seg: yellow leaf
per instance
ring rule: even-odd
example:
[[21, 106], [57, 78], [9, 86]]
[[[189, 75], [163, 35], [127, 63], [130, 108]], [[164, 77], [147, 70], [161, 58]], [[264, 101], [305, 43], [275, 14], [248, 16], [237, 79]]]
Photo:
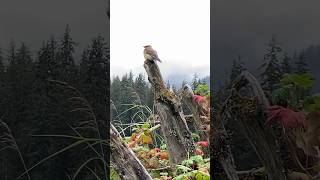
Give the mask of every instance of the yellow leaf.
[[140, 140], [139, 138], [140, 142], [142, 142], [144, 144], [152, 144], [152, 140], [151, 136], [143, 134], [140, 136]]

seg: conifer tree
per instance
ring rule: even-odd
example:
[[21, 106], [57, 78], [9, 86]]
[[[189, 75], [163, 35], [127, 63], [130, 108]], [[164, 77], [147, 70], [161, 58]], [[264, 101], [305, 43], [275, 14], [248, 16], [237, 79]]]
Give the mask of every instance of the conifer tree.
[[[93, 105], [94, 106], [99, 104], [101, 105], [106, 103], [107, 101], [106, 97], [107, 91], [106, 89], [108, 85], [107, 82], [108, 77], [107, 76], [107, 63], [109, 63], [107, 52], [106, 44], [102, 36], [98, 36], [98, 37], [93, 39], [90, 45], [89, 49], [84, 51], [80, 65], [80, 71], [82, 83], [82, 91], [88, 98]], [[102, 111], [102, 109], [99, 110]]]
[[121, 81], [119, 77], [120, 76], [116, 76], [114, 77], [113, 77], [110, 87], [110, 98], [112, 101], [115, 107], [114, 111], [117, 111], [112, 113], [113, 117], [112, 119], [114, 120], [118, 120], [116, 119], [115, 119], [118, 114], [118, 113], [122, 113], [118, 111], [118, 109], [120, 106], [121, 89]]
[[309, 71], [306, 57], [305, 52], [303, 49], [299, 54], [297, 59], [295, 63], [296, 67], [295, 73], [296, 72], [298, 74], [303, 74]]
[[[106, 42], [102, 36], [97, 36], [99, 37], [94, 38], [88, 48], [84, 50], [84, 51], [80, 65], [81, 86], [81, 90], [85, 97], [88, 101], [94, 112], [97, 121], [95, 135], [98, 138], [102, 139], [106, 139], [107, 135], [105, 130], [107, 127], [107, 119], [109, 119], [107, 112], [107, 105], [110, 101], [107, 96], [108, 77], [109, 78], [107, 74], [108, 72], [109, 57], [108, 50], [106, 46]], [[105, 166], [105, 165], [98, 163], [95, 168], [101, 169], [95, 172], [100, 175]], [[97, 148], [97, 151], [104, 155], [105, 153], [101, 144], [100, 148]], [[85, 119], [85, 121], [92, 120], [90, 116], [89, 119]]]
[[48, 70], [49, 76], [48, 78], [51, 79], [59, 79], [59, 72], [60, 68], [58, 58], [58, 44], [54, 36], [51, 36], [48, 42], [47, 43], [47, 48], [48, 54], [47, 56], [49, 68]]
[[134, 88], [135, 90], [138, 94], [140, 98], [141, 102], [141, 104], [145, 105], [147, 100], [146, 101], [147, 95], [147, 84], [145, 80], [145, 77], [140, 72], [136, 78], [134, 84]]
[[193, 76], [191, 86], [192, 84], [192, 88], [194, 91], [197, 87], [199, 83], [199, 78], [197, 74], [195, 73]]
[[231, 70], [230, 81], [232, 82], [236, 77], [240, 75], [242, 71], [246, 70], [244, 63], [242, 60], [240, 54], [237, 59], [233, 60], [233, 62]]
[[[16, 142], [20, 145], [18, 146], [25, 157], [27, 154], [28, 144], [24, 142], [29, 142], [31, 137], [25, 135], [30, 133], [30, 127], [32, 123], [30, 119], [32, 112], [30, 108], [32, 101], [30, 94], [33, 80], [32, 61], [31, 53], [25, 44], [23, 42], [16, 51], [14, 42], [12, 41], [9, 48], [8, 53], [8, 59], [9, 63], [8, 70], [8, 91], [6, 92], [10, 92], [7, 97], [7, 109], [5, 115], [5, 121], [14, 133], [15, 138], [19, 140]], [[19, 171], [21, 173], [22, 167], [20, 166], [13, 166], [16, 164], [21, 164], [19, 157], [13, 154], [8, 155], [8, 160], [13, 167], [9, 167], [9, 177], [17, 177]]]
[[279, 44], [276, 40], [274, 34], [268, 45], [267, 51], [264, 57], [263, 63], [260, 67], [261, 70], [262, 68], [262, 73], [260, 74], [262, 82], [262, 87], [267, 90], [271, 91], [275, 89], [281, 78], [281, 69], [279, 60], [280, 58], [280, 52], [282, 51]]
[[[51, 88], [47, 80], [51, 78], [52, 69], [50, 67], [50, 49], [49, 42], [43, 42], [42, 46], [38, 52], [38, 55], [34, 63], [33, 69], [35, 74], [34, 82], [32, 86], [32, 91], [30, 95], [32, 99], [32, 103], [30, 105], [31, 110], [32, 108], [32, 113], [30, 117], [32, 121], [32, 129], [31, 134], [36, 134], [38, 135], [51, 133], [53, 134], [56, 127], [54, 122], [60, 120], [53, 117], [53, 114], [55, 114], [55, 109], [50, 106], [52, 102], [50, 98]], [[50, 154], [55, 152], [54, 145], [54, 140], [50, 139], [38, 138], [33, 138], [32, 142], [30, 142], [29, 156], [31, 160], [31, 164], [35, 164]], [[52, 168], [54, 169], [55, 165], [54, 166], [53, 160], [49, 160], [38, 166], [37, 169], [42, 172], [32, 176], [32, 179], [50, 179], [57, 174], [59, 174], [59, 171], [53, 171]]]
[[286, 74], [288, 74], [292, 72], [291, 65], [290, 63], [291, 59], [288, 55], [287, 53], [284, 53], [283, 59], [281, 63], [281, 68], [282, 74], [288, 73]]
[[4, 115], [6, 107], [6, 103], [7, 95], [6, 97], [7, 91], [6, 93], [7, 88], [6, 81], [6, 75], [4, 63], [4, 58], [2, 53], [2, 49], [0, 47], [0, 118], [3, 114]]
[[59, 80], [67, 82], [73, 82], [76, 80], [72, 78], [75, 77], [76, 71], [75, 63], [74, 59], [74, 55], [75, 49], [74, 49], [76, 44], [73, 40], [71, 36], [71, 31], [68, 25], [67, 25], [62, 39], [61, 42], [58, 54], [59, 66]]
[[2, 55], [2, 50], [0, 47], [0, 79], [2, 79], [4, 75], [5, 69], [4, 62], [3, 53]]
[[167, 88], [170, 89], [171, 87], [170, 81], [168, 80], [166, 84]]

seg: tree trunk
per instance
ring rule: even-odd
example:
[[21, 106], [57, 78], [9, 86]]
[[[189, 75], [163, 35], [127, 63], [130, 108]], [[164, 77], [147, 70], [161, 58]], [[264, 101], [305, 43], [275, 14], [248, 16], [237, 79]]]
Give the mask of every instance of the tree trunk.
[[188, 157], [188, 153], [192, 153], [194, 150], [194, 143], [192, 138], [191, 133], [187, 126], [186, 120], [182, 111], [181, 103], [178, 97], [174, 93], [167, 89], [162, 78], [159, 68], [155, 61], [156, 60], [145, 60], [144, 67], [148, 75], [148, 79], [152, 86], [154, 90], [155, 96], [155, 103], [156, 109], [160, 117], [161, 125], [162, 132], [168, 149], [170, 162], [175, 165], [180, 163]]
[[119, 134], [113, 125], [111, 125], [110, 132], [110, 143], [111, 155], [110, 153], [111, 162], [116, 172], [117, 172], [121, 179], [126, 180], [152, 180], [152, 178], [131, 149], [126, 146], [119, 135]]
[[233, 83], [231, 94], [227, 101], [226, 106], [228, 112], [231, 116], [237, 118], [235, 119], [239, 121], [240, 127], [238, 128], [242, 129], [246, 137], [256, 152], [260, 160], [264, 166], [268, 175], [268, 179], [273, 180], [281, 180], [286, 179], [286, 175], [285, 170], [283, 167], [280, 155], [280, 150], [274, 130], [272, 128], [265, 124], [266, 120], [266, 116], [267, 108], [269, 104], [261, 87], [257, 80], [248, 72], [243, 72]]

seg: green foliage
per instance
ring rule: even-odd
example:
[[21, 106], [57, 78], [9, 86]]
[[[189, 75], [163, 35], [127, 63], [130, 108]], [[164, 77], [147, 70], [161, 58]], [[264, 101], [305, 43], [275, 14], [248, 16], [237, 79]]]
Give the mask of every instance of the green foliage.
[[310, 102], [309, 92], [312, 87], [313, 86], [315, 81], [311, 74], [306, 73], [304, 74], [284, 74], [282, 79], [280, 81], [280, 87], [272, 92], [272, 99], [274, 104], [282, 105], [283, 106], [287, 106], [287, 105], [296, 110], [301, 110], [303, 107], [303, 103], [307, 109], [312, 108], [312, 106], [308, 106], [305, 101], [309, 101]]
[[188, 179], [191, 177], [197, 179], [195, 180], [205, 179], [209, 179], [210, 177], [209, 173], [210, 165], [210, 159], [203, 159], [203, 157], [199, 155], [194, 155], [196, 156], [192, 156], [188, 159], [184, 160], [181, 164], [176, 166], [177, 170], [176, 169], [178, 176], [173, 179], [176, 180], [181, 180]]
[[202, 96], [208, 97], [210, 96], [210, 92], [209, 88], [207, 84], [198, 84], [198, 85], [194, 91], [195, 94], [198, 94]]
[[285, 86], [281, 88], [279, 88], [277, 89], [272, 92], [272, 101], [276, 103], [277, 103], [289, 100], [290, 98], [290, 86]]
[[306, 100], [305, 104], [305, 108], [307, 112], [310, 112], [318, 110], [319, 112], [320, 108], [320, 96], [314, 96], [316, 97], [311, 97]]
[[292, 84], [299, 88], [306, 89], [307, 89], [311, 88], [314, 84], [315, 81], [311, 74], [307, 73], [303, 73], [305, 74], [284, 74], [283, 78], [280, 81], [281, 85], [283, 86]]
[[110, 180], [119, 180], [120, 178], [116, 171], [112, 168], [110, 168]]
[[[210, 174], [208, 174], [198, 170], [192, 170], [194, 171], [187, 172], [180, 175], [172, 179], [175, 180], [189, 180], [190, 178], [194, 178], [196, 180], [209, 180], [210, 178]], [[180, 167], [181, 169], [181, 166]]]

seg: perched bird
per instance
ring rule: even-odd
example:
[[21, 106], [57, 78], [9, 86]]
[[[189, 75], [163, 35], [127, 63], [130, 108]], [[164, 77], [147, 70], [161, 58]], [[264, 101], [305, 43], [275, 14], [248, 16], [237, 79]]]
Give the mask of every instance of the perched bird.
[[158, 56], [157, 52], [153, 49], [151, 45], [142, 46], [144, 47], [144, 49], [143, 53], [146, 60], [156, 60], [160, 62], [162, 62], [158, 57]]

